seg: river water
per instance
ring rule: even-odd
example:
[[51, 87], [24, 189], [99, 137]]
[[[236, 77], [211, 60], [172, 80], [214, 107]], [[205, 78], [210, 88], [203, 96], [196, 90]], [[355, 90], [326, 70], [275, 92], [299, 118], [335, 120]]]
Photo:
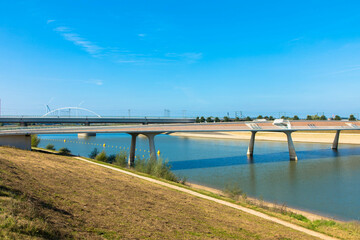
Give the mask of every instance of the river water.
[[[330, 150], [330, 144], [308, 143], [294, 143], [299, 160], [297, 162], [289, 161], [289, 157], [286, 142], [265, 141], [256, 141], [253, 160], [248, 159], [246, 154], [249, 141], [241, 140], [191, 138], [163, 135], [158, 135], [155, 142], [163, 157], [169, 160], [173, 171], [179, 176], [185, 176], [190, 182], [222, 190], [227, 186], [236, 185], [249, 196], [254, 197], [300, 209], [343, 220], [360, 220], [360, 146], [339, 144], [339, 151]], [[38, 147], [44, 147], [49, 143], [54, 145], [56, 149], [67, 147], [73, 154], [87, 156], [95, 147], [101, 151], [105, 142], [105, 151], [109, 154], [116, 153], [123, 149], [129, 148], [130, 142], [130, 136], [126, 134], [99, 134], [95, 137], [85, 138], [79, 138], [75, 133], [65, 135], [40, 135], [41, 141]], [[139, 137], [137, 143], [137, 156], [149, 156], [147, 138]]]

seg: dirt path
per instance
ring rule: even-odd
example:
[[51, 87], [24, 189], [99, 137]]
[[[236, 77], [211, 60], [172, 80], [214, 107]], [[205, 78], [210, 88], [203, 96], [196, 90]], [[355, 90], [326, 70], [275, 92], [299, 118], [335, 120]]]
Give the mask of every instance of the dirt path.
[[182, 192], [184, 192], [200, 198], [215, 202], [247, 213], [267, 220], [287, 227], [318, 238], [327, 240], [331, 240], [336, 239], [320, 233], [313, 231], [285, 221], [279, 219], [274, 217], [269, 216], [263, 213], [244, 207], [222, 200], [211, 197], [185, 188], [180, 187], [164, 182], [154, 179], [148, 177], [142, 176], [126, 171], [113, 167], [93, 162], [80, 157], [75, 157], [76, 159], [92, 164], [96, 165], [116, 171], [135, 177], [154, 183]]

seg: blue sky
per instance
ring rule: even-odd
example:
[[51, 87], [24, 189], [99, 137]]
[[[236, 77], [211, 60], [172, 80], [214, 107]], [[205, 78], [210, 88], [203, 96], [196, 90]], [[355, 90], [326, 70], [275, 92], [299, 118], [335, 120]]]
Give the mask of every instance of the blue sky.
[[5, 0], [0, 2], [0, 95], [3, 115], [22, 114], [44, 114], [44, 105], [49, 104], [51, 108], [79, 105], [104, 115], [127, 115], [130, 108], [133, 115], [164, 115], [164, 109], [170, 109], [172, 116], [181, 115], [184, 109], [189, 116], [200, 114], [218, 116], [223, 116], [228, 112], [233, 116], [235, 111], [242, 111], [244, 115], [276, 115], [280, 113], [305, 115], [325, 112], [329, 116], [333, 114], [347, 115], [351, 113], [359, 114], [360, 64], [360, 2], [356, 1], [172, 1], [15, 1]]

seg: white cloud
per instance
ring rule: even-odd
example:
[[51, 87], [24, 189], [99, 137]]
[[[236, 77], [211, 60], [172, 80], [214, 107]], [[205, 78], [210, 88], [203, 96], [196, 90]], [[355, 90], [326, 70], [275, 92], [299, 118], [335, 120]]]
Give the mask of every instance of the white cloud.
[[140, 37], [145, 37], [147, 35], [143, 33], [141, 33], [137, 35]]
[[83, 48], [85, 51], [94, 56], [96, 56], [96, 54], [99, 54], [103, 48], [100, 47], [90, 41], [86, 40], [86, 39], [79, 36], [79, 34], [71, 32], [73, 31], [67, 27], [61, 26], [56, 28], [53, 30], [59, 33], [67, 40], [74, 43], [74, 44], [79, 46]]
[[87, 81], [85, 81], [85, 83], [90, 84], [97, 85], [98, 86], [102, 86], [104, 84], [103, 80], [95, 79], [91, 79]]
[[201, 59], [202, 59], [202, 53], [191, 52], [187, 52], [185, 53], [169, 53], [165, 54], [166, 57], [173, 58], [181, 60], [186, 61], [189, 63], [193, 63]]
[[47, 19], [47, 24], [54, 22], [55, 22], [55, 20], [49, 19], [48, 21]]

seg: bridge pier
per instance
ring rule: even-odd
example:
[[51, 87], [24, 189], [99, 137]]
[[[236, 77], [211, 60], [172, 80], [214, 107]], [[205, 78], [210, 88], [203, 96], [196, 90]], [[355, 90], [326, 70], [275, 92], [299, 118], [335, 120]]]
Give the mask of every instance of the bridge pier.
[[255, 139], [255, 133], [256, 135], [257, 131], [251, 131], [251, 135], [250, 142], [248, 147], [247, 154], [249, 157], [253, 156], [254, 147]]
[[128, 167], [132, 167], [134, 166], [135, 158], [136, 141], [136, 139], [138, 135], [138, 133], [129, 133], [131, 136], [131, 143], [129, 155], [128, 160]]
[[287, 137], [288, 145], [290, 160], [296, 161], [298, 160], [295, 149], [293, 141], [291, 135], [293, 131], [284, 131], [284, 133], [285, 133]]
[[340, 133], [340, 130], [337, 130], [336, 133], [332, 146], [332, 149], [337, 150], [338, 149], [338, 145]]
[[8, 135], [0, 136], [0, 146], [7, 146], [14, 147], [25, 150], [31, 150], [31, 135], [27, 134], [25, 135]]
[[94, 132], [90, 132], [92, 133], [78, 133], [78, 138], [85, 138], [89, 137], [96, 136], [96, 133]]
[[150, 158], [155, 158], [155, 159], [157, 158], [155, 146], [155, 139], [154, 141], [155, 136], [159, 133], [142, 133], [148, 138], [149, 142], [150, 156]]

